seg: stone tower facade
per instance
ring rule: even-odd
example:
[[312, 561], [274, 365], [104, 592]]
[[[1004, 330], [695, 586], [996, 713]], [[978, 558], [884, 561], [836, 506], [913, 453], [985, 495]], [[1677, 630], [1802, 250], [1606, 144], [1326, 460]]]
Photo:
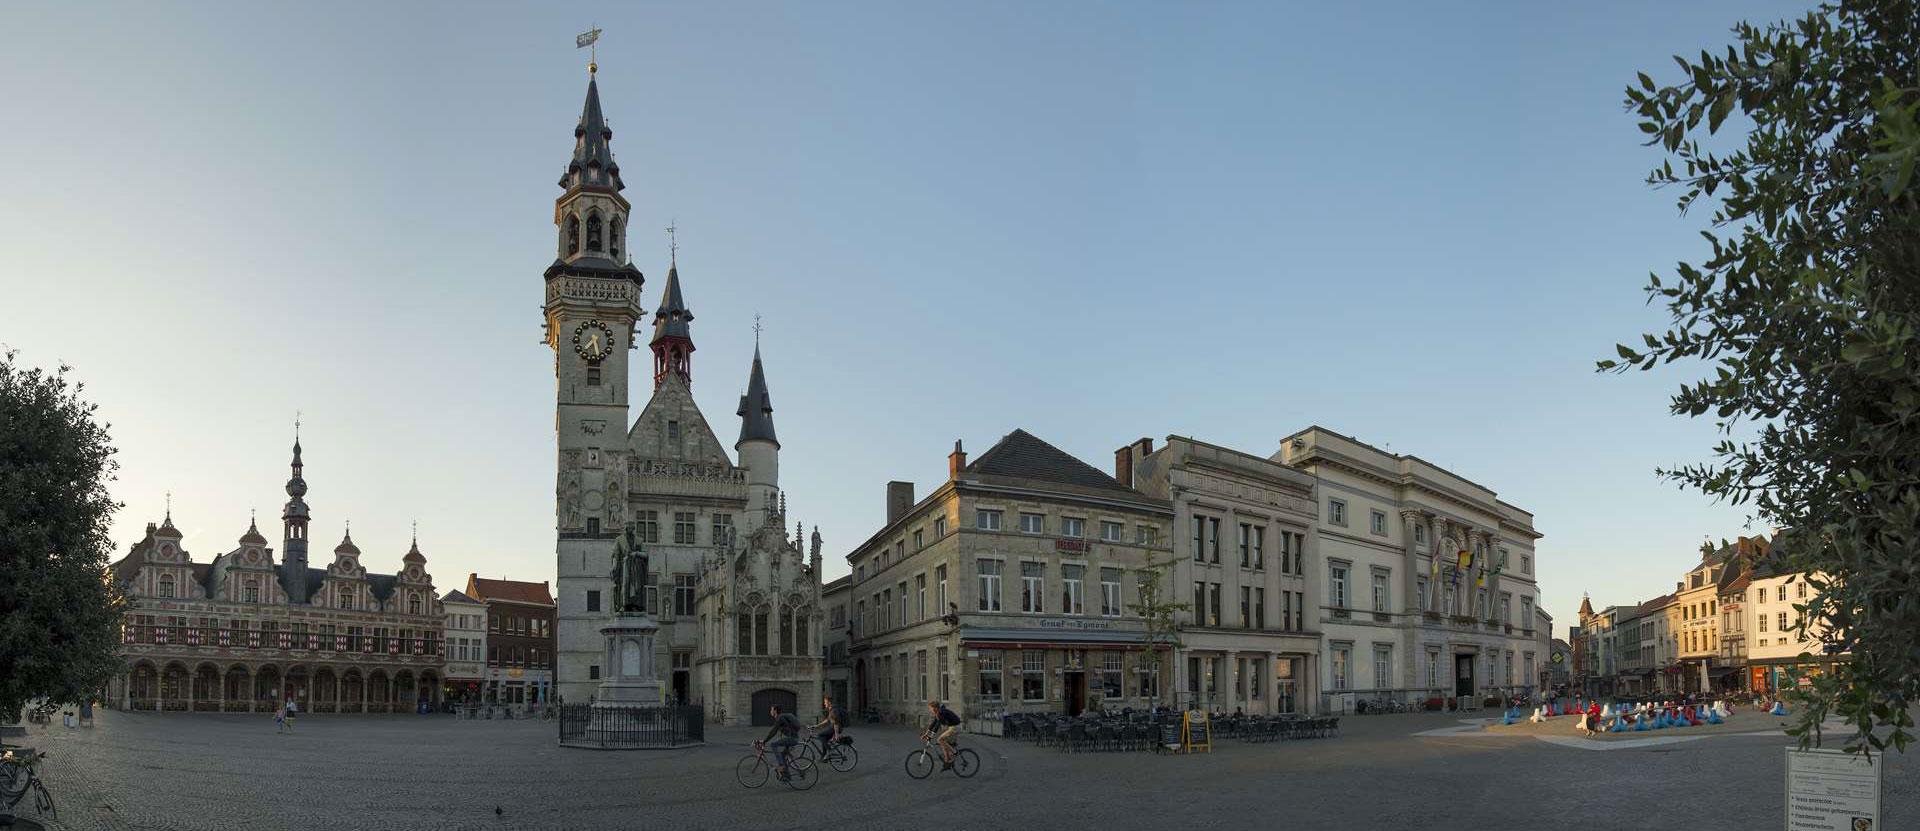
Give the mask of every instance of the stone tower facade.
[[[574, 153], [559, 184], [564, 190], [554, 206], [557, 256], [544, 273], [546, 341], [554, 353], [556, 388], [556, 571], [560, 593], [584, 600], [590, 590], [606, 596], [616, 537], [626, 522], [626, 450], [624, 438], [629, 398], [629, 351], [634, 348], [633, 328], [641, 316], [642, 273], [630, 264], [626, 249], [626, 231], [630, 205], [621, 194], [624, 184], [610, 148], [612, 134], [602, 114], [596, 78], [590, 77], [585, 103], [576, 129]], [[596, 630], [604, 616], [582, 602], [559, 605], [557, 657], [561, 678], [584, 678], [603, 646]], [[586, 701], [590, 683], [561, 688], [568, 700]]]
[[629, 370], [626, 353], [636, 345], [631, 329], [640, 318], [641, 276], [620, 252], [629, 211], [592, 80], [556, 214], [560, 256], [547, 271], [546, 328], [556, 358], [558, 459], [557, 508], [557, 687], [566, 702], [585, 703], [594, 694], [606, 669], [600, 628], [611, 620], [615, 602], [610, 576], [615, 539], [630, 525], [649, 556], [652, 584], [645, 589], [647, 610], [659, 624], [654, 660], [668, 701], [705, 704], [709, 718], [730, 723], [764, 720], [767, 703], [811, 709], [819, 698], [821, 673], [818, 533], [809, 559], [798, 529], [788, 537], [770, 395], [758, 347], [737, 413], [741, 420], [734, 461], [695, 401], [692, 390], [693, 315], [675, 262], [670, 265], [647, 344], [652, 354], [652, 394], [629, 428], [627, 418]]

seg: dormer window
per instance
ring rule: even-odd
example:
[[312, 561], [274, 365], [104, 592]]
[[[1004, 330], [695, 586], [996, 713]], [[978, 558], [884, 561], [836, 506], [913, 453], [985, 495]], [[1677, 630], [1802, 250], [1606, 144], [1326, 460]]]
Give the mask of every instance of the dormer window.
[[422, 606], [421, 599], [417, 593], [410, 593], [408, 604], [408, 612], [412, 615], [420, 615]]
[[598, 252], [603, 250], [602, 239], [602, 220], [598, 214], [591, 214], [588, 218], [586, 227], [587, 241], [587, 250], [591, 252]]
[[354, 609], [355, 597], [354, 591], [351, 588], [341, 587], [338, 592], [338, 604], [340, 609]]
[[162, 598], [171, 598], [175, 597], [175, 579], [173, 575], [169, 574], [163, 574], [158, 578], [156, 590], [156, 596]]

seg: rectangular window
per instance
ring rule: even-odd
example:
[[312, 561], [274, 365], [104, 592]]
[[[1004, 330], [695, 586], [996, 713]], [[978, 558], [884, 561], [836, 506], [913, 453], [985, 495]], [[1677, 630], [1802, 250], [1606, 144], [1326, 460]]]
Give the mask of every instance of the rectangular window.
[[1348, 583], [1349, 567], [1345, 564], [1330, 563], [1329, 570], [1329, 597], [1330, 605], [1337, 609], [1347, 608], [1348, 603]]
[[1001, 529], [1002, 511], [996, 510], [978, 509], [976, 513], [976, 528], [982, 530], [997, 531]]
[[1137, 695], [1142, 698], [1152, 699], [1158, 696], [1158, 684], [1159, 670], [1157, 666], [1145, 666], [1137, 668], [1136, 674], [1138, 678]]
[[696, 533], [696, 520], [697, 514], [693, 512], [674, 512], [674, 521], [673, 538], [675, 544], [681, 544], [690, 545], [695, 543]]
[[1802, 581], [1796, 582], [1796, 599], [1806, 599], [1808, 593], [1807, 584], [1803, 579]]
[[1155, 529], [1149, 526], [1142, 525], [1136, 526], [1135, 543], [1143, 545], [1153, 545], [1157, 543], [1157, 533]]
[[1769, 630], [1768, 618], [1763, 614], [1758, 616], [1758, 632], [1768, 632]]
[[1416, 523], [1414, 526], [1414, 538], [1416, 543], [1422, 543], [1426, 542], [1425, 525]]
[[1193, 594], [1192, 607], [1193, 619], [1196, 625], [1204, 625], [1207, 619], [1206, 596], [1206, 583], [1202, 581], [1195, 581], [1193, 585]]
[[1192, 533], [1192, 541], [1193, 559], [1197, 562], [1205, 562], [1205, 528], [1206, 518], [1196, 514], [1190, 517], [1190, 521]]
[[1266, 684], [1265, 668], [1266, 664], [1265, 659], [1255, 658], [1247, 661], [1249, 669], [1247, 679], [1249, 699], [1257, 701], [1264, 699], [1264, 691]]
[[881, 615], [882, 630], [891, 629], [894, 624], [893, 617], [893, 593], [891, 589], [886, 589], [881, 592], [878, 602]]
[[1294, 620], [1293, 631], [1304, 631], [1304, 615], [1305, 605], [1303, 592], [1294, 592]]
[[1027, 513], [1020, 513], [1020, 529], [1022, 533], [1035, 534], [1043, 534], [1045, 530], [1045, 518], [1043, 514]]
[[1329, 523], [1343, 527], [1347, 525], [1347, 505], [1345, 501], [1337, 499], [1330, 499], [1328, 507], [1328, 519]]
[[1064, 517], [1061, 520], [1061, 535], [1070, 538], [1080, 538], [1084, 536], [1084, 519]]
[[1209, 562], [1216, 564], [1220, 563], [1220, 528], [1221, 522], [1219, 518], [1208, 517], [1208, 538]]
[[1122, 570], [1115, 568], [1101, 568], [1101, 616], [1116, 617], [1121, 614], [1121, 596]]
[[1123, 693], [1124, 654], [1118, 651], [1108, 651], [1102, 653], [1102, 696], [1109, 699], [1116, 699], [1122, 697]]
[[1252, 539], [1251, 543], [1252, 553], [1252, 569], [1259, 570], [1264, 570], [1264, 544], [1265, 526], [1256, 526], [1252, 527]]
[[896, 624], [904, 627], [910, 623], [909, 614], [910, 600], [906, 583], [903, 579], [896, 585], [897, 596]]
[[926, 620], [927, 614], [927, 579], [925, 574], [915, 575], [915, 610], [914, 621], [918, 622]]
[[1440, 688], [1439, 675], [1439, 652], [1430, 650], [1426, 657], [1426, 686], [1430, 689], [1436, 689]]
[[1786, 612], [1779, 612], [1777, 616], [1778, 631], [1783, 632], [1788, 632], [1789, 628]]
[[1085, 615], [1084, 580], [1085, 566], [1081, 565], [1064, 564], [1061, 566], [1063, 591], [1061, 613], [1073, 615]]
[[1344, 690], [1349, 688], [1349, 666], [1351, 655], [1351, 647], [1346, 645], [1335, 645], [1331, 651], [1331, 687], [1336, 690]]
[[[1521, 597], [1521, 617], [1520, 624], [1523, 628], [1532, 629], [1534, 617], [1533, 610], [1533, 598], [1529, 597]], [[1532, 673], [1528, 673], [1529, 677]]]
[[1254, 587], [1253, 592], [1253, 624], [1255, 629], [1266, 629], [1265, 603], [1265, 587]]
[[1376, 569], [1371, 572], [1371, 582], [1373, 609], [1376, 612], [1389, 612], [1390, 597], [1389, 580], [1389, 572]]
[[1240, 605], [1241, 619], [1240, 624], [1242, 628], [1250, 628], [1252, 624], [1252, 587], [1242, 585], [1240, 589]]
[[1374, 535], [1387, 536], [1387, 515], [1383, 512], [1373, 509], [1370, 513], [1370, 530]]
[[1282, 590], [1282, 596], [1283, 604], [1281, 618], [1281, 628], [1286, 631], [1292, 631], [1292, 615], [1293, 593], [1289, 591]]
[[923, 530], [917, 529], [913, 532], [913, 545], [916, 551], [925, 547], [924, 534]]
[[697, 593], [697, 575], [675, 575], [673, 592], [674, 614], [678, 616], [692, 616], [695, 612]]
[[1002, 561], [989, 559], [979, 559], [977, 565], [978, 591], [979, 595], [977, 609], [983, 612], [998, 612], [1002, 610], [1001, 590], [1002, 568]]
[[936, 593], [936, 610], [938, 614], [943, 615], [947, 614], [948, 608], [947, 566], [943, 564], [936, 567], [935, 571]]
[[676, 420], [668, 420], [666, 424], [666, 437], [669, 442], [678, 442], [680, 439], [680, 423]]
[[1115, 543], [1123, 541], [1124, 528], [1121, 523], [1115, 522], [1103, 521], [1101, 524], [1101, 539], [1106, 542], [1110, 542]]
[[1222, 589], [1220, 583], [1210, 583], [1209, 588], [1210, 612], [1209, 625], [1216, 626], [1222, 625], [1223, 606], [1222, 601]]
[[1047, 654], [1043, 651], [1027, 650], [1022, 653], [1022, 699], [1028, 701], [1041, 701], [1045, 699], [1045, 658]]
[[977, 692], [981, 699], [998, 701], [1002, 696], [1003, 673], [1002, 660], [1002, 652], [998, 650], [981, 650], [978, 665], [978, 685]]
[[259, 590], [258, 585], [249, 580], [243, 589], [243, 601], [251, 603], [259, 601]]
[[1043, 600], [1045, 564], [1037, 562], [1021, 562], [1022, 580], [1022, 612], [1031, 613], [1041, 613], [1044, 608]]
[[915, 652], [915, 660], [914, 679], [916, 691], [916, 700], [924, 701], [928, 699], [927, 693], [928, 653], [925, 649]]
[[1521, 558], [1521, 572], [1524, 574], [1531, 574], [1531, 556], [1523, 554]]
[[601, 669], [599, 665], [589, 665], [589, 680], [598, 680], [601, 676]]
[[1393, 684], [1391, 667], [1392, 663], [1392, 647], [1376, 645], [1374, 651], [1374, 685], [1376, 689], [1393, 689]]
[[1249, 523], [1238, 523], [1238, 545], [1241, 568], [1250, 568], [1252, 564], [1251, 553], [1251, 536], [1252, 528]]
[[934, 522], [933, 531], [936, 540], [946, 537], [947, 532], [947, 522], [945, 516], [935, 518]]
[[1416, 599], [1419, 610], [1424, 611], [1428, 609], [1428, 577], [1421, 576], [1416, 578]]
[[649, 543], [659, 543], [659, 527], [658, 512], [653, 510], [642, 510], [635, 513], [635, 526], [639, 541]]

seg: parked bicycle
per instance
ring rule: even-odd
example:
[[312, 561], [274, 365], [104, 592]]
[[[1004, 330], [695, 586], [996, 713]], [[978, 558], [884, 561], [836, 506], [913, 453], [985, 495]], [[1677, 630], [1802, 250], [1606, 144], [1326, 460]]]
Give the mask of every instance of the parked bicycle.
[[804, 755], [809, 761], [817, 763], [823, 761], [834, 770], [843, 773], [850, 772], [856, 767], [858, 755], [853, 746], [851, 736], [843, 734], [835, 741], [827, 743], [824, 752], [816, 740], [810, 739], [801, 743], [792, 755]]
[[54, 802], [43, 781], [37, 775], [37, 765], [47, 755], [28, 748], [9, 746], [0, 755], [0, 799], [9, 811], [21, 801], [30, 790], [33, 794], [35, 810], [46, 816], [57, 818]]
[[[775, 773], [776, 764], [767, 758], [767, 747], [765, 742], [757, 741], [752, 744], [755, 752], [744, 757], [736, 764], [736, 775], [741, 784], [748, 788], [758, 788], [766, 783], [770, 775]], [[778, 777], [794, 790], [803, 791], [811, 788], [818, 780], [817, 770], [813, 761], [796, 752], [788, 752], [787, 757], [787, 770], [784, 776]]]
[[[925, 779], [932, 775], [936, 765], [942, 761], [944, 755], [931, 736], [923, 736], [923, 747], [911, 752], [905, 760], [906, 773], [914, 779]], [[954, 757], [950, 769], [961, 778], [970, 778], [978, 772], [980, 764], [978, 755], [971, 749], [958, 747], [958, 736], [951, 740], [955, 746]]]

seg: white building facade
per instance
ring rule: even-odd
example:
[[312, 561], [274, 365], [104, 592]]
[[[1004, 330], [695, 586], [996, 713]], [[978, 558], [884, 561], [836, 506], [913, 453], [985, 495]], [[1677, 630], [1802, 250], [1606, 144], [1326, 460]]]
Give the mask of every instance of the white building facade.
[[483, 684], [486, 678], [486, 653], [487, 637], [485, 604], [457, 590], [449, 590], [440, 600], [445, 610], [446, 630], [444, 648], [446, 659], [443, 700], [450, 703], [471, 703], [481, 701]]

